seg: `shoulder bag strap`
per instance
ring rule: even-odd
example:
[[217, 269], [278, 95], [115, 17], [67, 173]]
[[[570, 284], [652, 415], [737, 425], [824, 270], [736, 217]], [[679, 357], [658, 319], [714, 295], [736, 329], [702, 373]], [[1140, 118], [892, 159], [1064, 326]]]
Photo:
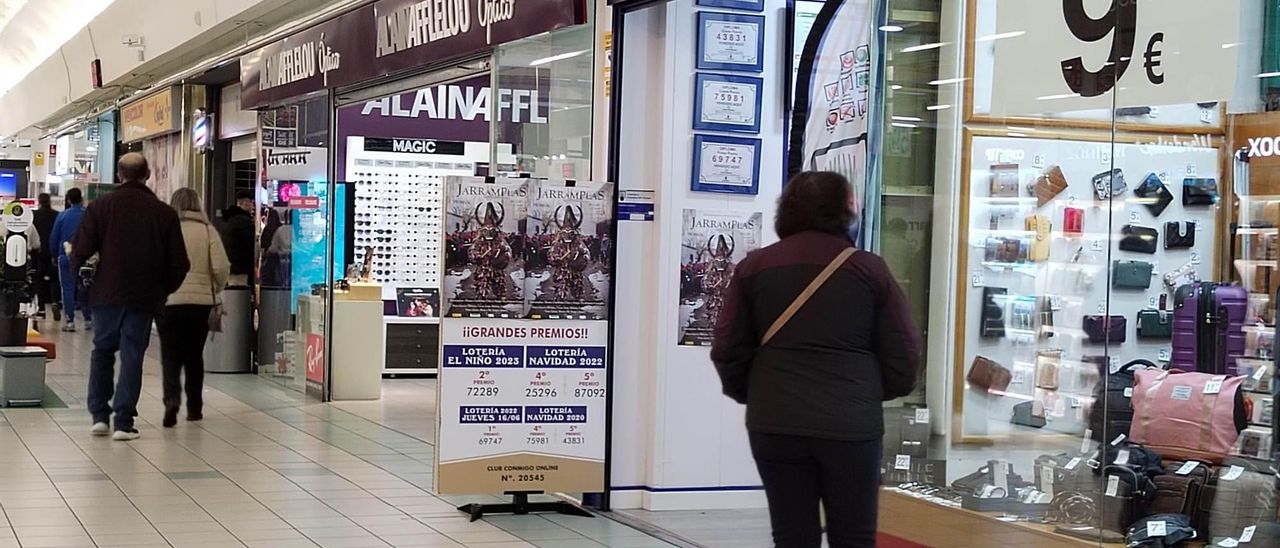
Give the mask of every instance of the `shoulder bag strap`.
[[795, 299], [773, 323], [762, 339], [761, 346], [767, 345], [770, 341], [791, 319], [849, 258], [855, 253], [856, 249], [851, 247], [845, 249], [826, 266]]

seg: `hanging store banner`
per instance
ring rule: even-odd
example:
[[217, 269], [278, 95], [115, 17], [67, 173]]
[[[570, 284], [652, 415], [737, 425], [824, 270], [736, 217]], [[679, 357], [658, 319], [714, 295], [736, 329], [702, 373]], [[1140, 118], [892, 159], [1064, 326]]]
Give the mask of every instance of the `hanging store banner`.
[[247, 109], [257, 108], [330, 87], [344, 86], [451, 59], [460, 58], [487, 51], [501, 44], [586, 22], [585, 3], [579, 0], [381, 0], [315, 26], [241, 57], [242, 106]]
[[789, 150], [789, 173], [810, 170], [833, 171], [843, 174], [853, 185], [856, 203], [861, 209], [867, 202], [869, 117], [871, 105], [873, 51], [872, 42], [876, 16], [872, 0], [844, 0], [825, 3], [816, 17], [800, 58]]
[[532, 319], [607, 319], [611, 272], [609, 261], [613, 215], [614, 185], [610, 183], [580, 183], [570, 186], [563, 182], [539, 181], [530, 195], [525, 253], [525, 295], [529, 303], [528, 316]]
[[500, 494], [512, 492], [602, 492], [604, 487], [606, 389], [608, 332], [608, 321], [510, 320], [444, 317], [441, 332], [442, 352], [439, 380], [436, 491], [442, 494]]
[[737, 264], [748, 254], [761, 246], [762, 232], [762, 212], [720, 211], [685, 209], [683, 222], [680, 273], [678, 344], [688, 346], [708, 346], [712, 343], [713, 332], [724, 304], [724, 292], [728, 287]]
[[124, 106], [120, 110], [120, 141], [127, 143], [156, 136], [179, 131], [181, 128], [178, 121], [181, 102], [180, 90], [176, 87], [170, 87]]
[[1103, 109], [1226, 101], [1232, 97], [1236, 75], [1239, 35], [1240, 0], [1163, 0], [1159, 2], [1112, 0], [1108, 11], [1100, 9], [1108, 3], [1079, 0], [999, 0], [996, 4], [997, 33], [974, 38], [978, 48], [995, 46], [992, 115], [997, 117]]

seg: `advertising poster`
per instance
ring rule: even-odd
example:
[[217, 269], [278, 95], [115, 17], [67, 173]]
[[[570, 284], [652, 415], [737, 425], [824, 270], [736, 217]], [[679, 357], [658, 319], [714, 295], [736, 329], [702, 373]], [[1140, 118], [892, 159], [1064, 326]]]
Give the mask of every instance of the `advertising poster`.
[[324, 352], [325, 340], [322, 334], [308, 333], [305, 340], [305, 381], [307, 393], [322, 397], [325, 373], [324, 369], [325, 365]]
[[529, 302], [528, 316], [532, 319], [605, 319], [608, 315], [607, 301], [611, 282], [609, 263], [614, 185], [610, 183], [580, 183], [570, 187], [561, 182], [544, 181], [533, 186], [530, 199], [525, 250], [525, 295]]
[[555, 492], [598, 492], [604, 490], [605, 427], [608, 321], [522, 320], [447, 318], [442, 323], [442, 360], [439, 379], [436, 490], [442, 494], [495, 494], [524, 491]]
[[439, 290], [435, 288], [397, 288], [397, 315], [401, 317], [427, 318], [438, 317], [439, 305]]
[[727, 289], [736, 266], [748, 253], [760, 247], [762, 235], [762, 212], [719, 211], [684, 209], [681, 252], [678, 345], [707, 346], [711, 344], [713, 330], [723, 306], [723, 292]]
[[444, 299], [445, 315], [455, 317], [519, 318], [525, 315], [526, 308], [524, 292], [525, 265], [523, 249], [529, 190], [537, 183], [528, 179], [489, 180], [477, 177], [450, 177], [445, 179], [446, 194]]

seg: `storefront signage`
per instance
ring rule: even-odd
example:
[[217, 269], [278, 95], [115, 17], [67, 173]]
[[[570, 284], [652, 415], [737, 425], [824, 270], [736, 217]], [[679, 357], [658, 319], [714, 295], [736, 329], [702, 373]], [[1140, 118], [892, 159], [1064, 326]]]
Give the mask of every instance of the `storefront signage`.
[[325, 361], [324, 357], [325, 341], [324, 336], [316, 333], [307, 333], [305, 341], [305, 380], [308, 393], [320, 393], [323, 389], [325, 373]]
[[995, 41], [993, 96], [990, 112], [996, 116], [1025, 115], [1123, 107], [1151, 106], [1223, 101], [1232, 98], [1239, 50], [1227, 46], [1239, 42], [1240, 0], [1221, 0], [1208, 5], [1201, 0], [1165, 0], [1159, 3], [1113, 0], [1109, 11], [1088, 12], [1085, 0], [1003, 0], [997, 3], [997, 32], [976, 38], [979, 47]]
[[178, 88], [171, 87], [122, 107], [120, 117], [121, 125], [120, 140], [126, 143], [174, 132], [180, 131], [178, 109], [181, 102]]
[[320, 205], [320, 199], [316, 196], [293, 196], [288, 199], [288, 207], [292, 209], [319, 209]]
[[268, 180], [287, 181], [325, 181], [327, 170], [328, 152], [327, 148], [313, 147], [264, 147], [262, 151], [265, 167], [265, 175]]
[[365, 137], [363, 149], [370, 152], [385, 152], [451, 155], [461, 156], [465, 154], [465, 143], [453, 141], [442, 141], [427, 139], [385, 138]]
[[1244, 150], [1249, 157], [1249, 176], [1247, 181], [1238, 181], [1237, 186], [1242, 194], [1254, 196], [1280, 194], [1280, 130], [1280, 113], [1269, 112], [1255, 114], [1233, 115], [1229, 125], [1232, 129], [1232, 150]]
[[495, 46], [586, 21], [585, 4], [579, 0], [381, 0], [310, 28], [241, 57], [242, 106], [247, 109], [258, 108], [329, 87], [347, 85], [452, 58], [458, 58], [485, 51]]

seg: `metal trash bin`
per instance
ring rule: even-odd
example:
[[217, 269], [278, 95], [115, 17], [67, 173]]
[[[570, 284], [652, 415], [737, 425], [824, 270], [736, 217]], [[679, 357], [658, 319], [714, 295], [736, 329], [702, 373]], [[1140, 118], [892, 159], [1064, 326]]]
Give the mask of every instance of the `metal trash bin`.
[[247, 287], [226, 287], [221, 296], [225, 315], [223, 319], [223, 331], [219, 333], [210, 333], [203, 351], [205, 371], [216, 373], [245, 373], [253, 371], [251, 360], [252, 316], [252, 291]]
[[0, 406], [8, 407], [15, 406], [39, 406], [42, 402], [45, 392], [46, 352], [43, 348], [31, 346], [9, 346], [0, 348]]

